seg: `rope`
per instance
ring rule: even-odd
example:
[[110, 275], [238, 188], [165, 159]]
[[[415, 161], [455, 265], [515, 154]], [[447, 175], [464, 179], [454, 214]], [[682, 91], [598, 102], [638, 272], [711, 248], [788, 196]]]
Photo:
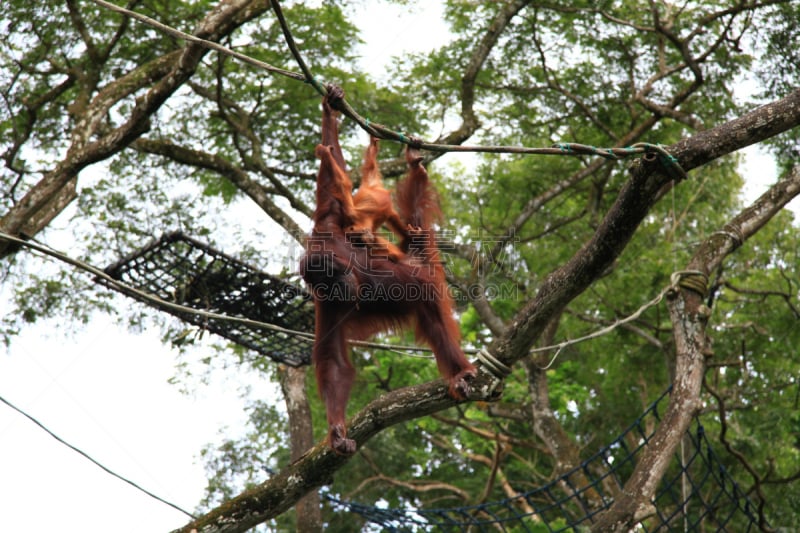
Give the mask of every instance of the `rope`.
[[[168, 301], [119, 281], [110, 276], [104, 271], [52, 249], [26, 240], [21, 239], [0, 231], [0, 238], [23, 246], [32, 249], [94, 275], [123, 294], [140, 298], [157, 307], [223, 321], [227, 321], [295, 336], [313, 340], [314, 334], [282, 327], [277, 325], [235, 316], [219, 314], [185, 306]], [[430, 348], [424, 347], [395, 345], [356, 340], [347, 340], [352, 345], [368, 348], [402, 351], [430, 352]], [[468, 353], [475, 353], [476, 350], [464, 350]]]
[[301, 75], [269, 64], [225, 47], [215, 42], [206, 40], [181, 31], [159, 22], [149, 17], [103, 0], [91, 0], [96, 4], [115, 12], [128, 16], [174, 37], [211, 49], [223, 54], [237, 59], [243, 62], [270, 72], [282, 75], [300, 81], [305, 81], [305, 78]]
[[548, 370], [558, 357], [563, 348], [602, 336], [609, 333], [620, 326], [638, 319], [644, 311], [660, 303], [665, 295], [681, 287], [693, 290], [705, 296], [706, 287], [708, 280], [708, 276], [698, 270], [683, 270], [674, 272], [671, 276], [671, 284], [666, 287], [654, 298], [626, 317], [615, 321], [610, 325], [584, 336], [571, 340], [564, 341], [558, 344], [544, 347], [536, 348], [529, 351], [530, 354], [545, 352], [555, 349], [557, 350], [546, 366], [538, 367], [542, 370]]
[[[691, 290], [699, 294], [704, 298], [708, 295], [708, 275], [700, 271], [683, 271], [677, 281], [677, 285], [683, 288]], [[675, 280], [675, 274], [673, 274], [673, 280]]]
[[164, 499], [145, 489], [134, 482], [113, 471], [96, 460], [85, 452], [61, 438], [32, 416], [1, 396], [0, 401], [32, 422], [61, 444], [82, 456], [109, 474], [128, 484], [152, 498], [173, 508], [193, 519], [197, 517], [179, 506]]
[[[661, 145], [638, 143], [628, 147], [601, 148], [575, 143], [566, 143], [556, 144], [550, 147], [528, 147], [497, 145], [484, 146], [470, 145], [454, 145], [425, 142], [418, 138], [398, 132], [364, 117], [357, 113], [346, 100], [341, 99], [337, 108], [371, 135], [384, 139], [393, 140], [417, 148], [439, 153], [450, 152], [507, 153], [525, 155], [592, 155], [611, 160], [619, 160], [632, 155], [655, 152], [660, 154], [660, 161], [669, 174], [677, 181], [686, 179], [687, 175], [676, 159]], [[272, 5], [287, 44], [303, 74], [276, 67], [213, 42], [186, 33], [159, 22], [149, 17], [103, 0], [91, 0], [97, 5], [132, 18], [167, 34], [213, 50], [269, 72], [282, 75], [311, 85], [321, 95], [326, 94], [325, 85], [315, 78], [300, 54], [278, 1], [273, 0]]]
[[327, 93], [322, 84], [314, 78], [298, 50], [295, 42], [287, 24], [278, 0], [272, 0], [271, 2], [288, 46], [305, 77], [305, 82], [311, 84], [318, 93], [323, 96]]
[[724, 226], [722, 230], [715, 231], [712, 235], [722, 235], [728, 238], [732, 241], [734, 249], [741, 247], [745, 239], [741, 229], [738, 225], [728, 223]]
[[[168, 301], [115, 279], [102, 270], [52, 249], [27, 240], [21, 239], [0, 231], [0, 238], [39, 252], [92, 274], [123, 294], [140, 298], [156, 307], [195, 315], [212, 319], [231, 322], [312, 340], [315, 334], [282, 327], [277, 325], [255, 320], [205, 311]], [[644, 311], [660, 303], [664, 295], [680, 286], [705, 295], [708, 276], [699, 271], [687, 270], [674, 272], [671, 277], [671, 284], [629, 316], [617, 320], [608, 326], [581, 337], [556, 344], [532, 349], [528, 352], [532, 354], [556, 350], [548, 364], [540, 369], [545, 370], [550, 368], [564, 348], [603, 336], [623, 325], [639, 318]], [[510, 368], [492, 355], [485, 348], [477, 349], [465, 348], [463, 353], [477, 355], [479, 361], [494, 376], [501, 380], [508, 376], [511, 372]], [[411, 352], [432, 352], [431, 348], [420, 346], [397, 345], [357, 340], [347, 340], [352, 346], [392, 351], [407, 355]]]
[[511, 374], [512, 369], [488, 352], [485, 348], [481, 348], [477, 352], [478, 361], [495, 377], [500, 380], [503, 380]]

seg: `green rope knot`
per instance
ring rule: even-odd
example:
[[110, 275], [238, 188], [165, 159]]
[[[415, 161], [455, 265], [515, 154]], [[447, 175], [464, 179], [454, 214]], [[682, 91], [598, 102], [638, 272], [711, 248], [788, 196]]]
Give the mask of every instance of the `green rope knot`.
[[686, 172], [680, 165], [676, 157], [670, 154], [665, 155], [667, 156], [663, 156], [659, 159], [669, 175], [676, 181], [682, 181], [688, 179]]
[[[685, 289], [692, 290], [704, 298], [708, 295], [708, 275], [700, 271], [681, 271], [673, 274], [673, 284]], [[674, 282], [677, 277], [677, 283]]]
[[312, 76], [303, 80], [303, 82], [310, 85], [318, 92], [322, 95], [325, 95], [327, 91], [326, 90], [324, 85]]
[[659, 154], [658, 160], [672, 179], [676, 181], [681, 181], [687, 179], [688, 177], [685, 171], [680, 165], [676, 157], [669, 153], [662, 144], [643, 143], [637, 143], [625, 149], [630, 150], [636, 148], [643, 149], [645, 153], [655, 153]]
[[558, 143], [554, 145], [558, 148], [563, 152], [570, 153], [572, 152], [572, 146], [568, 143]]

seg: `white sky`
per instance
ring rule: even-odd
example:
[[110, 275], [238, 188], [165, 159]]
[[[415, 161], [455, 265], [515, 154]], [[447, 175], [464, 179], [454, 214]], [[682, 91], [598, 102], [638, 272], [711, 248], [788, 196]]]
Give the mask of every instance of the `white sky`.
[[[40, 334], [44, 324], [15, 340], [9, 356], [0, 358], [0, 394], [47, 426], [50, 430], [106, 466], [164, 498], [192, 512], [205, 486], [204, 472], [194, 460], [202, 444], [215, 440], [215, 431], [225, 423], [225, 412], [233, 418], [241, 418], [235, 391], [227, 395], [224, 390], [208, 391], [209, 396], [190, 398], [166, 381], [173, 374], [174, 354], [162, 347], [156, 335], [135, 335], [99, 319], [86, 330], [67, 342], [58, 334], [48, 338]], [[63, 445], [7, 406], [0, 404], [0, 531], [32, 532], [47, 531], [166, 531], [184, 524], [184, 515], [113, 477]]]
[[[25, 332], [15, 339], [8, 353], [0, 352], [0, 395], [25, 410], [70, 444], [75, 445], [112, 470], [192, 512], [207, 483], [198, 452], [205, 444], [220, 441], [219, 433], [227, 428], [238, 435], [244, 416], [238, 388], [246, 383], [231, 370], [193, 396], [185, 395], [166, 381], [174, 375], [175, 353], [160, 343], [158, 332], [135, 336], [102, 316], [71, 338], [48, 330], [54, 325], [45, 323]], [[20, 533], [52, 531], [119, 532], [168, 531], [186, 524], [186, 516], [111, 476], [60, 443], [7, 406], [0, 404], [0, 531]], [[379, 79], [387, 57], [406, 50], [419, 51], [430, 49], [446, 37], [437, 2], [424, 2], [409, 10], [366, 1], [358, 20], [373, 21], [359, 26], [366, 29], [363, 67]], [[773, 163], [752, 149], [748, 156], [749, 167], [771, 180]], [[747, 186], [751, 198], [764, 191], [764, 186]], [[0, 294], [0, 312], [8, 295], [3, 290]]]

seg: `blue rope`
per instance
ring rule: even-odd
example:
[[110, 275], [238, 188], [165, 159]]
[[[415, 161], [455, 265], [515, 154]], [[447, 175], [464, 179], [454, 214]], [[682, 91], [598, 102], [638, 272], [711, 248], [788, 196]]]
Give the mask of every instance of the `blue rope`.
[[[648, 432], [645, 428], [656, 426], [647, 419], [659, 420], [658, 408], [669, 393], [670, 388], [656, 400], [614, 441], [559, 478], [539, 488], [520, 494], [516, 497], [472, 506], [434, 509], [383, 509], [328, 497], [332, 502], [360, 515], [368, 521], [382, 526], [385, 531], [402, 532], [434, 528], [443, 531], [464, 531], [477, 526], [480, 531], [506, 530], [521, 531], [543, 531], [543, 527], [554, 533], [589, 526], [594, 516], [608, 508], [613, 502], [613, 495], [607, 495], [604, 484], [611, 482], [620, 489], [634, 468], [637, 454], [652, 437], [654, 431]], [[725, 526], [736, 525], [737, 530], [758, 530], [758, 517], [746, 495], [737, 485], [713, 451], [702, 424], [697, 419], [695, 432], [687, 431], [693, 453], [683, 461], [677, 456], [678, 467], [665, 476], [654, 499], [656, 514], [639, 524], [644, 531], [668, 531], [679, 520], [684, 520], [688, 531], [725, 530]], [[585, 486], [576, 486], [572, 479], [577, 472], [590, 483]], [[684, 502], [683, 485], [687, 483], [691, 489]], [[525, 512], [520, 505], [524, 500], [534, 513]], [[625, 444], [629, 440], [640, 443], [632, 450]]]

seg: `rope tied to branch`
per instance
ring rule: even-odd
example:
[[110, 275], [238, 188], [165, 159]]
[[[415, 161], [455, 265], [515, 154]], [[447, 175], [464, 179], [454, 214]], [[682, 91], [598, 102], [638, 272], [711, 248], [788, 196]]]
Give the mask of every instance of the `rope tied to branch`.
[[686, 180], [688, 177], [685, 170], [681, 166], [677, 158], [666, 150], [666, 148], [661, 144], [639, 143], [632, 146], [643, 146], [648, 154], [654, 152], [660, 154], [659, 161], [673, 180], [678, 181]]
[[[631, 146], [619, 148], [602, 148], [574, 143], [561, 143], [546, 147], [486, 146], [451, 145], [425, 142], [416, 137], [397, 132], [385, 126], [360, 116], [346, 101], [342, 99], [340, 111], [354, 121], [369, 134], [382, 139], [394, 140], [417, 148], [435, 152], [471, 152], [552, 155], [595, 155], [611, 160], [618, 160], [634, 154], [656, 152], [661, 153], [660, 161], [670, 176], [679, 181], [687, 177], [676, 158], [670, 154], [660, 145], [645, 143], [637, 143]], [[216, 51], [220, 53], [275, 74], [279, 74], [312, 86], [317, 93], [324, 96], [327, 92], [325, 84], [314, 77], [298, 49], [278, 1], [274, 0], [271, 3], [287, 44], [303, 74], [279, 68], [227, 48], [218, 43], [185, 33], [140, 14], [104, 0], [91, 0], [96, 4], [113, 11], [135, 19], [172, 36]]]
[[729, 223], [726, 223], [721, 230], [716, 231], [711, 235], [720, 235], [724, 236], [728, 238], [732, 241], [734, 249], [738, 248], [742, 246], [745, 240], [744, 234], [743, 234], [740, 226]]
[[605, 335], [623, 325], [639, 318], [646, 310], [659, 304], [665, 295], [675, 291], [679, 287], [695, 291], [705, 297], [707, 293], [708, 275], [698, 270], [680, 270], [672, 273], [669, 285], [660, 291], [658, 295], [650, 301], [644, 304], [633, 313], [623, 318], [618, 319], [611, 324], [594, 332], [578, 338], [563, 341], [557, 344], [531, 349], [528, 353], [533, 354], [556, 350], [556, 352], [545, 366], [540, 366], [540, 370], [547, 370], [552, 366], [564, 348]]
[[477, 357], [480, 365], [486, 369], [494, 378], [489, 386], [488, 397], [494, 399], [499, 398], [504, 386], [504, 380], [512, 373], [512, 369], [494, 356], [485, 348], [482, 348], [477, 351]]
[[676, 157], [667, 151], [663, 145], [642, 142], [620, 148], [613, 147], [607, 148], [600, 148], [595, 146], [576, 143], [557, 143], [552, 146], [558, 155], [592, 155], [611, 160], [619, 160], [637, 154], [658, 154], [658, 160], [672, 179], [678, 181], [686, 180], [688, 176]]
[[509, 376], [512, 371], [512, 369], [496, 358], [485, 348], [482, 348], [477, 351], [477, 357], [480, 363], [497, 379], [502, 380]]
[[708, 294], [708, 283], [709, 279], [708, 275], [701, 271], [695, 270], [686, 270], [673, 273], [671, 277], [672, 284], [672, 288], [676, 288], [678, 287], [690, 290], [700, 295], [701, 297], [706, 298]]

